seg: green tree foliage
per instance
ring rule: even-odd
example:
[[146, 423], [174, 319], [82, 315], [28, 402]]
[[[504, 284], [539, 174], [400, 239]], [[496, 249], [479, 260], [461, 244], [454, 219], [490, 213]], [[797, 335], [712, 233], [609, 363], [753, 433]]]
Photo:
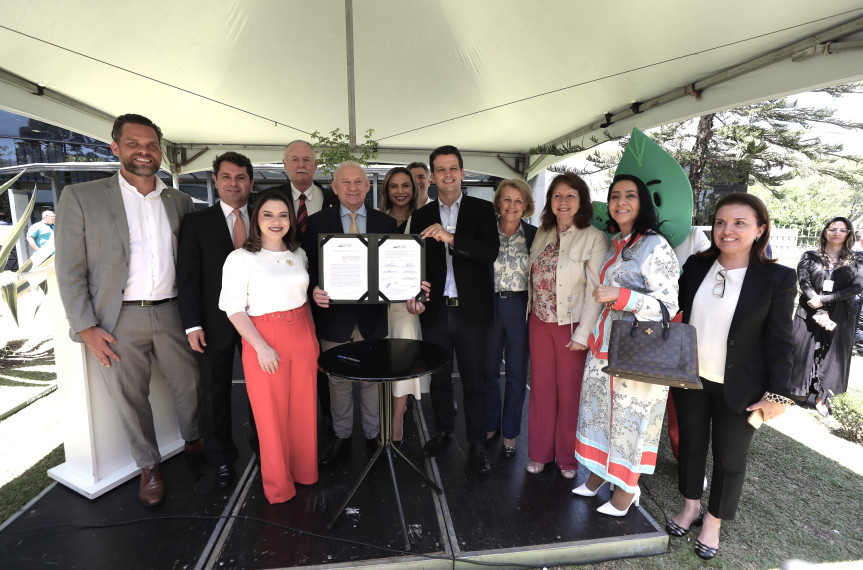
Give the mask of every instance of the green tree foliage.
[[347, 133], [343, 133], [337, 128], [327, 135], [323, 135], [317, 131], [312, 133], [313, 146], [319, 162], [319, 167], [331, 177], [339, 163], [347, 161], [357, 161], [366, 166], [369, 161], [377, 157], [378, 143], [372, 139], [373, 129], [369, 129], [364, 136], [365, 143], [350, 145], [350, 138]]
[[863, 214], [863, 185], [850, 186], [840, 179], [821, 176], [812, 176], [807, 178], [797, 179], [785, 184], [777, 191], [761, 185], [752, 186], [749, 191], [763, 199], [769, 209], [774, 227], [790, 227], [817, 233], [821, 230], [826, 222], [836, 216], [845, 216], [857, 224]]
[[[692, 120], [666, 125], [651, 133], [656, 140], [674, 155], [689, 173], [695, 200], [695, 213], [702, 209], [707, 194], [703, 189], [718, 184], [732, 184], [761, 185], [778, 198], [784, 198], [784, 187], [794, 179], [818, 176], [837, 180], [849, 186], [863, 185], [863, 157], [846, 153], [842, 145], [821, 140], [812, 129], [818, 125], [829, 125], [843, 129], [863, 130], [863, 123], [846, 121], [836, 116], [836, 109], [801, 106], [792, 98], [784, 97], [700, 117]], [[851, 93], [863, 93], [863, 84], [857, 83], [818, 90], [835, 98]]]
[[[777, 198], [777, 205], [785, 196], [786, 188], [798, 188], [792, 181], [817, 178], [839, 181], [850, 192], [863, 187], [863, 157], [847, 153], [842, 145], [824, 141], [815, 134], [814, 126], [828, 125], [842, 129], [863, 131], [863, 123], [844, 120], [836, 116], [836, 108], [800, 106], [792, 97], [783, 97], [666, 125], [652, 130], [647, 133], [677, 159], [688, 173], [694, 196], [694, 216], [697, 222], [703, 222], [711, 205], [710, 189], [717, 185], [741, 184], [766, 189], [768, 194]], [[628, 138], [622, 138], [616, 151], [595, 151], [586, 158], [587, 164], [581, 168], [571, 169], [581, 174], [592, 174], [606, 170], [613, 173]], [[817, 90], [836, 99], [845, 95], [863, 93], [863, 83], [851, 83]], [[543, 148], [544, 154], [553, 154], [553, 149]]]

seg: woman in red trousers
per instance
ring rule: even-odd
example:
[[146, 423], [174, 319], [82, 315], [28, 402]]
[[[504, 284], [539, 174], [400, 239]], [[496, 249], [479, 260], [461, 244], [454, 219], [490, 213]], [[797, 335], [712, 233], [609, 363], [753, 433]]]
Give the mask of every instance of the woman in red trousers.
[[307, 307], [307, 291], [309, 280], [306, 255], [299, 245], [295, 214], [291, 203], [278, 191], [267, 191], [260, 195], [250, 218], [250, 235], [243, 247], [232, 252], [225, 261], [219, 308], [224, 310], [243, 339], [242, 357], [247, 389], [259, 436], [262, 479], [265, 497], [272, 504], [288, 501], [296, 495], [295, 482], [307, 485], [317, 483], [316, 378], [318, 349], [313, 323]]
[[564, 478], [571, 479], [576, 476], [577, 462], [574, 455], [582, 380], [587, 352], [587, 340], [602, 307], [593, 300], [592, 291], [599, 281], [599, 272], [609, 247], [605, 236], [591, 224], [593, 209], [587, 184], [574, 173], [562, 173], [553, 179], [547, 192], [541, 223], [530, 249], [528, 266], [530, 270], [529, 302], [529, 344], [531, 367], [528, 437], [528, 473], [542, 472], [546, 464], [555, 461]]

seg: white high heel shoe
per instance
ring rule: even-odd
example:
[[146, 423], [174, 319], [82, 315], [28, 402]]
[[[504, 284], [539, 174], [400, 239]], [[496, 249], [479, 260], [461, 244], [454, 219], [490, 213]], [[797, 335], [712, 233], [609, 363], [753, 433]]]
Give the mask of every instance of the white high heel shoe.
[[597, 510], [597, 512], [612, 516], [620, 517], [625, 516], [633, 503], [638, 507], [640, 503], [640, 487], [637, 487], [630, 503], [624, 510], [619, 510], [612, 505], [611, 500], [602, 505]]
[[613, 492], [614, 488], [614, 484], [610, 483], [607, 480], [602, 482], [596, 490], [592, 491], [587, 487], [586, 482], [578, 487], [573, 489], [572, 488], [572, 493], [581, 496], [588, 497], [592, 497], [596, 496], [599, 491], [606, 482], [610, 484], [610, 490]]

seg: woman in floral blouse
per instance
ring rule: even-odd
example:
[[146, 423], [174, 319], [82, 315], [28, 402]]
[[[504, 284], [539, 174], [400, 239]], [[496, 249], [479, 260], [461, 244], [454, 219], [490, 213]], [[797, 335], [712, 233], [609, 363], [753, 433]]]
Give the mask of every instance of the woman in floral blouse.
[[667, 387], [609, 376], [601, 370], [608, 364], [607, 350], [612, 321], [634, 319], [656, 321], [661, 319], [660, 300], [673, 316], [678, 310], [678, 287], [679, 265], [673, 249], [658, 230], [659, 222], [648, 188], [639, 178], [629, 175], [617, 175], [608, 191], [608, 206], [611, 222], [618, 230], [600, 273], [600, 284], [593, 290], [593, 300], [605, 304], [588, 342], [590, 350], [584, 375], [574, 457], [591, 472], [587, 482], [573, 490], [576, 495], [594, 497], [605, 482], [611, 482], [616, 488], [610, 501], [599, 507], [598, 512], [614, 516], [624, 516], [633, 502], [638, 506], [640, 491], [637, 483], [641, 473], [653, 473], [668, 391]]
[[[538, 228], [523, 220], [534, 213], [534, 203], [530, 186], [523, 179], [505, 179], [499, 183], [493, 199], [494, 208], [498, 216], [498, 233], [500, 244], [498, 258], [490, 265], [494, 283], [494, 319], [490, 325], [486, 342], [485, 380], [487, 407], [487, 427], [489, 440], [502, 431], [504, 458], [512, 458], [516, 453], [516, 439], [520, 434], [528, 368], [528, 329], [526, 319], [528, 302], [529, 252]], [[501, 362], [505, 349], [505, 391], [501, 390]]]
[[589, 333], [600, 311], [600, 306], [590, 295], [598, 282], [600, 268], [609, 246], [604, 235], [590, 224], [593, 213], [589, 190], [585, 182], [574, 173], [563, 173], [553, 179], [547, 192], [541, 223], [530, 251], [529, 343], [531, 360], [531, 388], [529, 404], [528, 451], [528, 473], [540, 473], [550, 461], [556, 461], [563, 476], [572, 479], [576, 473], [577, 463], [573, 454], [579, 410], [579, 400]]

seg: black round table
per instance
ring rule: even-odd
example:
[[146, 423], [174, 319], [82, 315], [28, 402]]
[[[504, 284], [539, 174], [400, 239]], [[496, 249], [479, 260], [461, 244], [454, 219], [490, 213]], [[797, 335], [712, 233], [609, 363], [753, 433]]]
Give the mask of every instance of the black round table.
[[392, 444], [392, 382], [411, 379], [436, 372], [448, 364], [449, 360], [446, 351], [430, 342], [402, 339], [379, 339], [347, 343], [331, 348], [320, 355], [318, 362], [319, 368], [328, 375], [349, 380], [379, 383], [381, 431], [381, 443], [344, 501], [327, 526], [331, 529], [379, 458], [386, 457], [392, 482], [406, 551], [411, 549], [393, 463], [393, 453], [397, 454], [430, 486], [439, 494], [443, 491], [397, 447]]

